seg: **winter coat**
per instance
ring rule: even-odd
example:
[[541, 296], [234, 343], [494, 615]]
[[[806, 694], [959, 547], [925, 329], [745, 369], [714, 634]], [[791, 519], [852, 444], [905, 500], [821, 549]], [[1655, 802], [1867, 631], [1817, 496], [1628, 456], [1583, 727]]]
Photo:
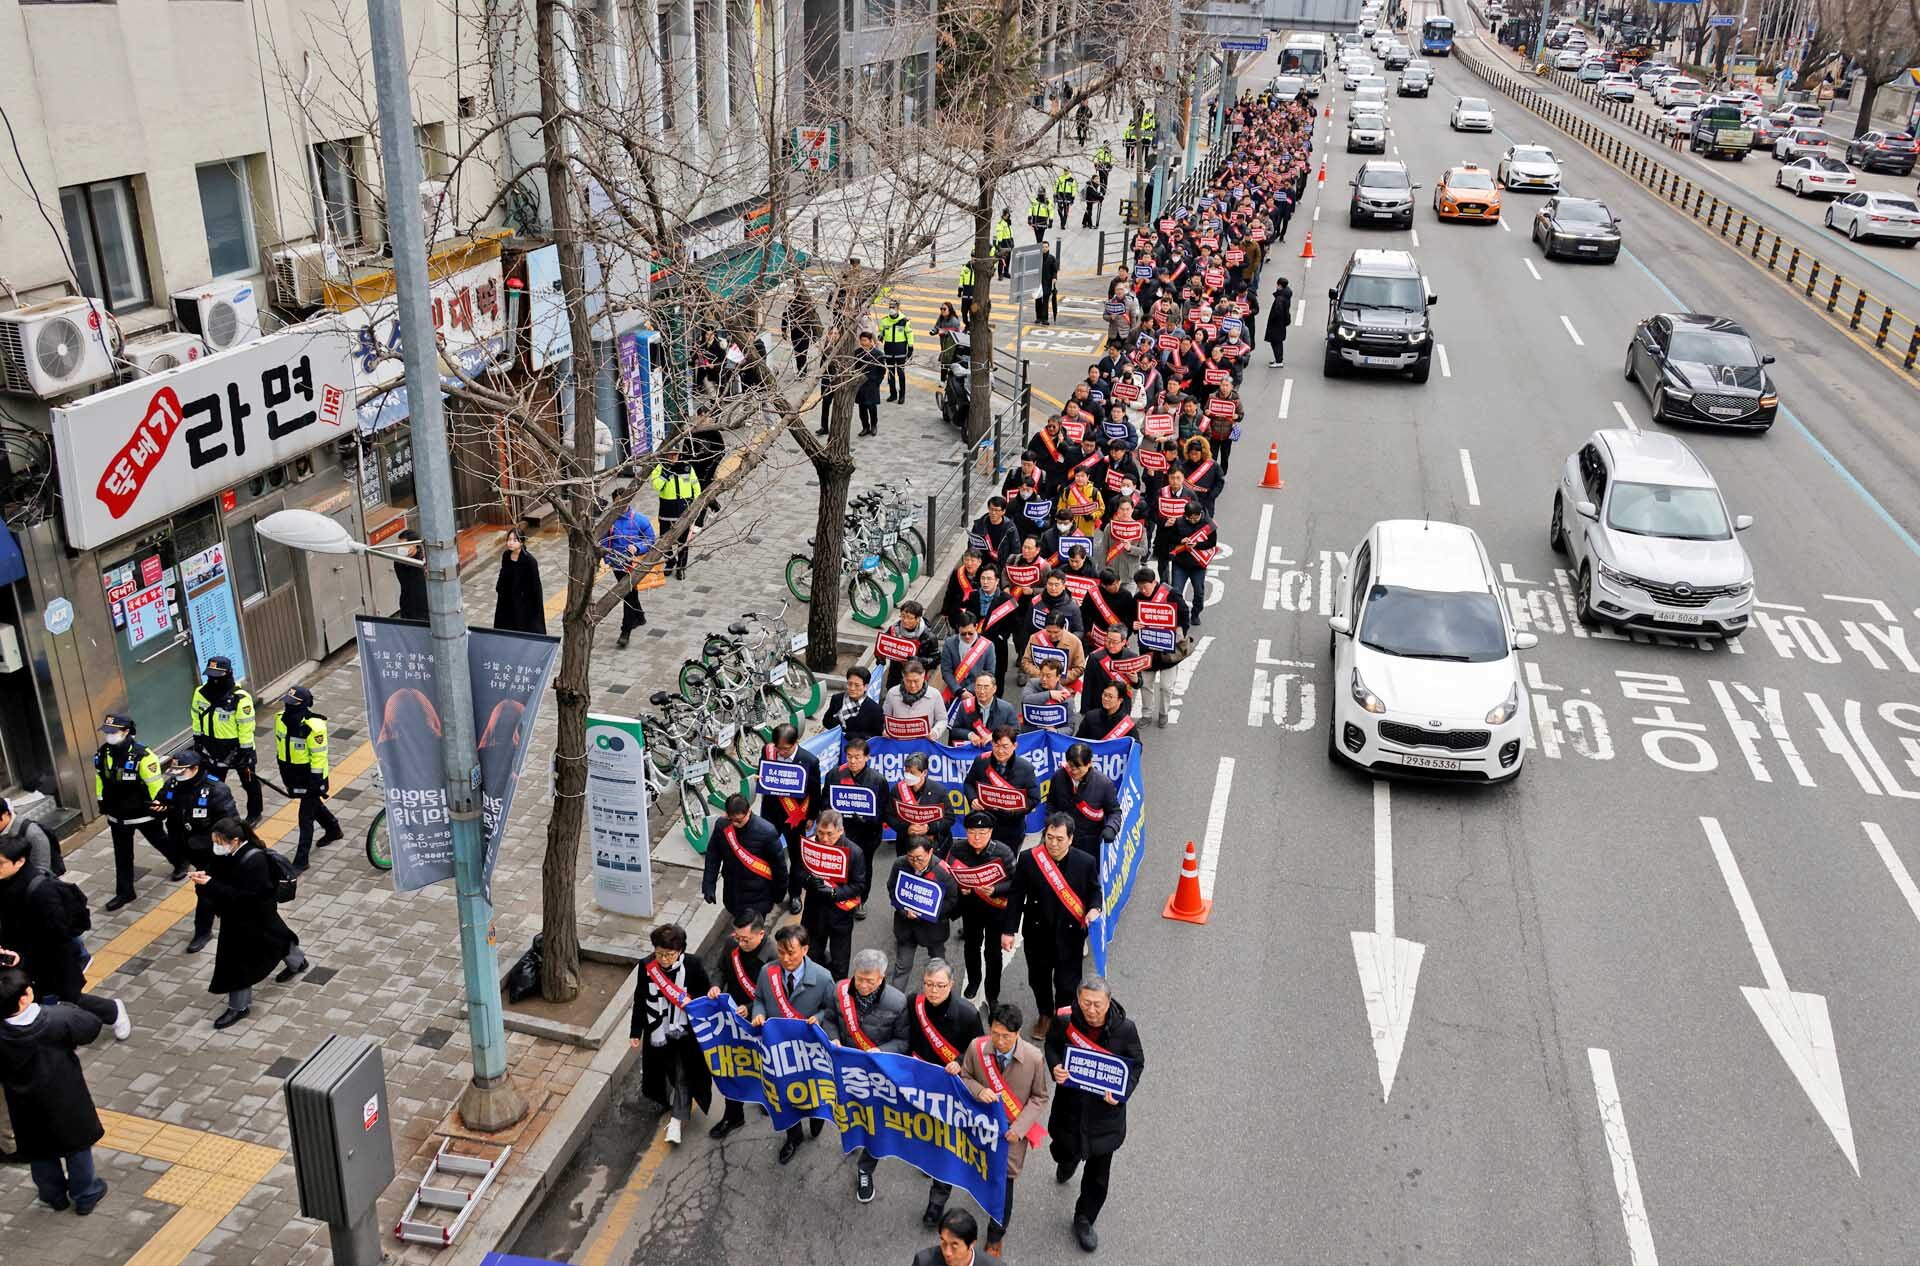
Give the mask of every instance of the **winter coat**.
[[430, 618], [425, 569], [413, 563], [396, 561], [394, 565], [399, 594], [397, 615], [399, 619], [425, 621]]
[[53, 877], [29, 862], [0, 884], [0, 945], [17, 953], [38, 997], [54, 997], [71, 1002], [84, 990], [84, 974], [73, 939], [77, 932], [67, 921]]
[[1263, 338], [1269, 342], [1284, 342], [1292, 317], [1292, 302], [1291, 290], [1275, 292], [1273, 304], [1268, 311]]
[[208, 992], [223, 994], [251, 987], [268, 977], [300, 941], [280, 917], [274, 895], [276, 880], [265, 848], [246, 842], [232, 857], [213, 857], [208, 865], [212, 878], [200, 889], [220, 919], [214, 971]]
[[904, 1055], [908, 1053], [908, 998], [898, 989], [884, 982], [874, 996], [863, 998], [849, 981], [837, 983], [833, 1008], [826, 1027], [838, 1044], [859, 1049], [841, 1015], [837, 993], [841, 983], [845, 984], [852, 995], [860, 1030], [879, 1051]]
[[503, 552], [499, 574], [496, 581], [496, 608], [493, 626], [498, 629], [540, 634], [545, 634], [545, 602], [538, 562], [530, 551], [523, 548], [517, 559], [510, 553]]
[[77, 1007], [63, 1004], [38, 1004], [35, 1018], [23, 1026], [0, 1021], [0, 1081], [15, 1136], [15, 1154], [26, 1161], [55, 1161], [94, 1145], [105, 1135], [74, 1048], [93, 1042], [103, 1028], [100, 1020]]
[[[1054, 1090], [1049, 1129], [1056, 1146], [1075, 1159], [1111, 1154], [1121, 1148], [1126, 1136], [1126, 1099], [1110, 1106], [1103, 1099], [1071, 1085], [1057, 1085]], [[1119, 1002], [1111, 1000], [1104, 1030], [1095, 1036], [1076, 1001], [1058, 1012], [1045, 1041], [1045, 1058], [1050, 1070], [1064, 1065], [1069, 1021], [1108, 1051], [1128, 1063], [1129, 1098], [1136, 1093], [1144, 1073], [1145, 1055], [1138, 1031]]]
[[[679, 1038], [669, 1038], [664, 1046], [655, 1047], [650, 1039], [653, 1030], [665, 1022], [670, 1012], [646, 972], [654, 957], [651, 953], [639, 963], [629, 1036], [641, 1039], [641, 1090], [649, 1099], [671, 1109], [674, 1093], [669, 1078], [669, 1068], [678, 1065], [678, 1082], [689, 1089], [692, 1100], [704, 1111], [710, 1107], [713, 1086], [705, 1058], [689, 1024]], [[692, 998], [705, 998], [711, 984], [704, 965], [692, 954], [683, 953], [678, 964], [684, 964], [683, 986]], [[649, 998], [653, 998], [655, 1015], [649, 1015]]]

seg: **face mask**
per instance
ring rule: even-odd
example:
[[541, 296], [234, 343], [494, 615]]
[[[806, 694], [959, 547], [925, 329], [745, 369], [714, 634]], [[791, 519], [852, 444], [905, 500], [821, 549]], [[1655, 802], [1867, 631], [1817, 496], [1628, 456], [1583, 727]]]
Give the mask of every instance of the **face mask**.
[[230, 856], [237, 851], [237, 845], [223, 845], [217, 842], [212, 847], [215, 854], [223, 857]]
[[104, 740], [108, 745], [121, 746], [128, 741], [130, 734], [126, 731], [103, 731]]

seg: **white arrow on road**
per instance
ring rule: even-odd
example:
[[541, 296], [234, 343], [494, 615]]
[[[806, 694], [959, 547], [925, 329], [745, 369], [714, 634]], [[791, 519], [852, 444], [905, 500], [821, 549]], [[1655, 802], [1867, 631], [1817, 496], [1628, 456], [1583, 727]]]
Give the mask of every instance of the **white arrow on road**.
[[1390, 787], [1385, 781], [1373, 782], [1375, 917], [1373, 932], [1352, 931], [1351, 936], [1383, 1093], [1383, 1102], [1390, 1098], [1412, 1013], [1416, 984], [1425, 946], [1395, 936]]
[[1741, 991], [1846, 1157], [1857, 1176], [1859, 1168], [1827, 1004], [1823, 995], [1791, 991], [1719, 821], [1711, 817], [1699, 818], [1739, 914], [1765, 983], [1765, 988], [1743, 986]]

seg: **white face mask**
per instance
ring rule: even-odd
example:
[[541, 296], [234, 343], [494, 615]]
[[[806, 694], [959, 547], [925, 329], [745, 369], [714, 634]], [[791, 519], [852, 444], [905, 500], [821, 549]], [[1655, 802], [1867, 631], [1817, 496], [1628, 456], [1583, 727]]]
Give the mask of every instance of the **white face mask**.
[[127, 742], [130, 736], [127, 731], [109, 731], [104, 734], [105, 742], [110, 745], [118, 746]]
[[237, 845], [223, 845], [217, 842], [212, 847], [215, 854], [223, 857], [230, 856], [237, 851]]

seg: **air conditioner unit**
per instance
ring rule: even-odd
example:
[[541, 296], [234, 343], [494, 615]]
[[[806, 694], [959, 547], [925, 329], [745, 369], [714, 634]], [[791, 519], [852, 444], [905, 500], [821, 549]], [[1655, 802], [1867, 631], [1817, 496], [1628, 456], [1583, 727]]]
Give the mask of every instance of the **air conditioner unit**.
[[419, 191], [425, 239], [429, 245], [454, 235], [454, 210], [449, 197], [447, 182], [438, 180], [427, 180], [420, 183]]
[[271, 258], [276, 300], [284, 307], [304, 308], [320, 305], [324, 300], [325, 281], [345, 279], [345, 268], [339, 253], [330, 243], [313, 242], [288, 247], [275, 252]]
[[134, 377], [142, 377], [167, 371], [195, 361], [207, 355], [206, 347], [198, 335], [184, 333], [164, 333], [127, 341], [122, 357], [132, 368]]
[[220, 352], [260, 337], [258, 290], [252, 281], [212, 283], [212, 285], [172, 294], [175, 317], [183, 331], [199, 335], [210, 351]]
[[90, 299], [75, 297], [34, 304], [0, 314], [0, 391], [46, 399], [62, 395], [113, 377], [115, 369], [113, 350], [119, 338], [110, 318]]

